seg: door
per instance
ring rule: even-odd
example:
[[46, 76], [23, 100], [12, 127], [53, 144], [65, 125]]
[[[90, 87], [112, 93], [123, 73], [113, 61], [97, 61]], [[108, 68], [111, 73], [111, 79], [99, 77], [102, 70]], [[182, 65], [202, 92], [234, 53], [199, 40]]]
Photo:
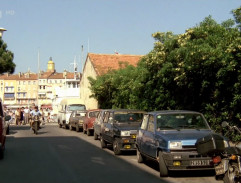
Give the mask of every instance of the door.
[[154, 157], [156, 156], [156, 142], [155, 137], [154, 133], [155, 135], [154, 121], [154, 117], [153, 115], [149, 115], [148, 120], [147, 127], [145, 131], [143, 133], [143, 140], [144, 138], [142, 148], [143, 148], [142, 151], [149, 156]]

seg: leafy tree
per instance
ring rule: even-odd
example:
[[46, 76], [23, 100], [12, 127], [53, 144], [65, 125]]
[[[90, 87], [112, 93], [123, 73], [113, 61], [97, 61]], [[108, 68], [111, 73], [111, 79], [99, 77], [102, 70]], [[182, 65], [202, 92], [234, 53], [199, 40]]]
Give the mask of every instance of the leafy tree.
[[14, 56], [12, 52], [8, 50], [7, 49], [7, 45], [0, 37], [0, 74], [1, 74], [5, 72], [13, 73], [15, 69], [15, 64], [13, 62], [13, 58]]

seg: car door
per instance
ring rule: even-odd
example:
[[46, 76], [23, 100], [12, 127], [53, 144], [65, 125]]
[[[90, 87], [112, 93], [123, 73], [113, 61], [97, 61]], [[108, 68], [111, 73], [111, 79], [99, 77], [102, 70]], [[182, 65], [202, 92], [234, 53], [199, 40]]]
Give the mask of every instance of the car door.
[[156, 156], [156, 146], [155, 133], [154, 116], [149, 114], [148, 119], [147, 127], [143, 134], [143, 139], [144, 139], [142, 147], [143, 147], [143, 152], [149, 156], [154, 157]]
[[114, 133], [113, 130], [113, 112], [108, 112], [108, 114], [105, 119], [104, 128], [104, 135], [105, 133], [104, 139], [109, 142], [112, 143], [113, 141], [114, 134], [112, 133]]
[[143, 150], [144, 146], [143, 148], [146, 138], [145, 140], [145, 136], [143, 136], [143, 135], [146, 130], [148, 122], [149, 115], [147, 114], [143, 116], [143, 118], [140, 128], [139, 128], [137, 137], [136, 141], [138, 148], [140, 152], [143, 152]]

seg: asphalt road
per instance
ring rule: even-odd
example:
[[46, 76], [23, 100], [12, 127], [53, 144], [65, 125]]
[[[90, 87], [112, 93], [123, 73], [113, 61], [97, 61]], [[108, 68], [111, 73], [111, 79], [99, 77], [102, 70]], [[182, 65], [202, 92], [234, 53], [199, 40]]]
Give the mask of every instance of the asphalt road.
[[137, 163], [135, 152], [129, 152], [119, 156], [114, 155], [111, 148], [101, 149], [99, 141], [95, 141], [92, 136], [88, 136], [77, 132], [59, 128], [56, 124], [47, 124], [40, 130], [38, 135], [33, 134], [30, 130], [29, 126], [11, 126], [10, 133], [7, 137], [5, 155], [4, 159], [0, 161], [0, 183], [86, 183], [122, 183], [126, 182], [151, 183], [211, 183], [220, 182], [215, 180], [213, 172], [192, 172], [172, 172], [171, 177], [163, 178], [159, 177], [158, 165], [151, 161], [144, 164]]

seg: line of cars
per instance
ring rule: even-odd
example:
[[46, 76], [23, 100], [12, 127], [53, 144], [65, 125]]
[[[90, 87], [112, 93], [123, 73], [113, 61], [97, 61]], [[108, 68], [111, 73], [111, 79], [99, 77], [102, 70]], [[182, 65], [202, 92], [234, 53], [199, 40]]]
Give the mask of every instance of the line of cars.
[[[200, 155], [197, 151], [196, 144], [197, 140], [210, 134], [210, 135], [215, 134], [211, 129], [205, 118], [201, 113], [193, 111], [177, 110], [147, 112], [139, 110], [119, 109], [96, 109], [94, 110], [87, 110], [73, 111], [70, 116], [69, 123], [70, 130], [76, 129], [76, 131], [81, 130], [89, 135], [93, 135], [95, 140], [99, 139], [101, 148], [105, 148], [109, 145], [112, 145], [114, 154], [119, 155], [124, 151], [135, 150], [137, 153], [137, 162], [142, 163], [150, 159], [159, 163], [160, 172], [160, 176], [164, 177], [168, 176], [170, 171], [181, 170], [213, 170], [214, 168], [212, 160], [212, 157]], [[229, 145], [228, 140], [223, 137], [223, 142], [227, 148]]]

